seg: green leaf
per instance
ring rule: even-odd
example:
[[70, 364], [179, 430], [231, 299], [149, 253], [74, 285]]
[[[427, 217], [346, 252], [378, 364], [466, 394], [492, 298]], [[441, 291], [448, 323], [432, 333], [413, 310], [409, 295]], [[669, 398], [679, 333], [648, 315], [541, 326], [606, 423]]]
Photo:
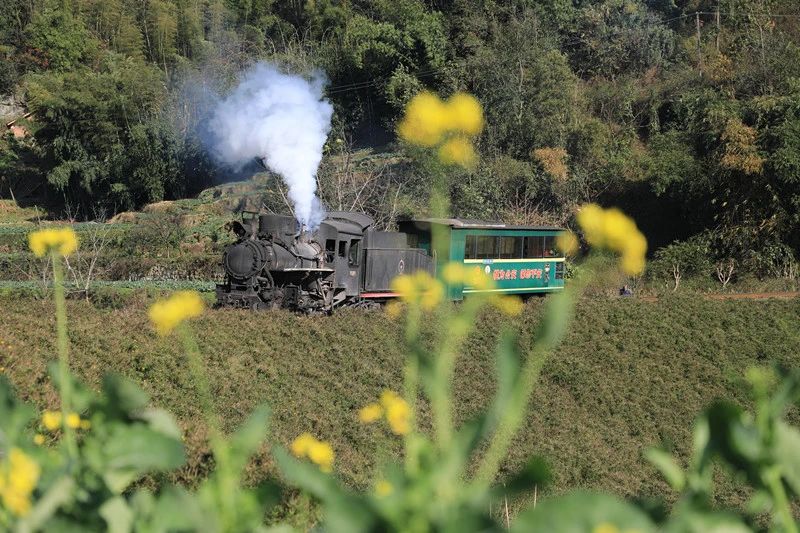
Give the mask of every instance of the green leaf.
[[682, 491], [686, 483], [686, 478], [683, 471], [672, 456], [662, 450], [651, 448], [644, 452], [645, 458], [662, 474], [673, 489], [678, 492]]
[[769, 512], [773, 504], [771, 494], [766, 490], [756, 490], [747, 505], [747, 511], [752, 514], [766, 513]]
[[103, 377], [103, 389], [109, 406], [126, 414], [130, 414], [145, 408], [149, 402], [149, 397], [138, 385], [131, 380], [123, 376], [116, 374], [109, 374]]
[[289, 483], [309, 493], [323, 502], [325, 508], [326, 530], [346, 533], [368, 531], [375, 520], [369, 508], [360, 500], [340, 487], [333, 476], [323, 473], [314, 465], [296, 460], [287, 453], [286, 449], [276, 448], [273, 453], [280, 470]]
[[779, 420], [775, 426], [773, 455], [781, 468], [782, 477], [796, 495], [800, 496], [800, 431]]
[[602, 525], [615, 526], [619, 531], [636, 530], [641, 533], [653, 532], [657, 529], [647, 515], [636, 507], [613, 496], [607, 494], [584, 491], [578, 491], [567, 495], [544, 500], [535, 508], [523, 512], [512, 523], [511, 532], [527, 533], [533, 531], [568, 533], [590, 533]]
[[232, 450], [231, 455], [239, 459], [239, 462], [244, 463], [238, 467], [243, 468], [244, 464], [263, 442], [267, 435], [269, 425], [270, 411], [268, 406], [265, 404], [256, 408], [244, 423], [232, 436], [230, 442]]
[[167, 487], [158, 497], [153, 508], [151, 519], [152, 524], [162, 531], [180, 531], [199, 530], [208, 525], [202, 523], [204, 512], [195, 495], [179, 487]]
[[694, 508], [687, 507], [678, 511], [662, 530], [666, 533], [750, 533], [753, 531], [745, 525], [735, 516], [727, 513], [693, 509]]
[[319, 468], [312, 464], [295, 460], [284, 448], [276, 448], [273, 452], [277, 464], [283, 475], [291, 484], [308, 492], [322, 501], [346, 498], [346, 494], [338, 485], [331, 475], [321, 472]]
[[520, 360], [518, 347], [518, 336], [514, 331], [505, 330], [502, 335], [497, 346], [496, 353], [497, 376], [498, 381], [497, 390], [493, 403], [482, 429], [482, 435], [486, 435], [495, 429], [497, 425], [509, 408], [514, 398], [514, 393], [520, 374]]
[[694, 470], [702, 470], [710, 460], [713, 451], [709, 449], [710, 435], [710, 428], [707, 416], [703, 415], [696, 420], [693, 432], [693, 459], [692, 466]]
[[536, 345], [540, 346], [542, 350], [548, 350], [554, 348], [561, 340], [566, 332], [567, 325], [570, 323], [571, 316], [574, 311], [572, 292], [566, 291], [565, 292], [557, 293], [549, 297], [547, 306], [540, 326], [535, 339]]
[[107, 524], [109, 533], [129, 533], [132, 528], [134, 516], [132, 511], [122, 497], [117, 496], [106, 501], [98, 510], [100, 515]]
[[167, 436], [142, 424], [126, 425], [114, 424], [107, 440], [102, 447], [102, 453], [105, 458], [108, 470], [104, 473], [104, 478], [113, 491], [120, 492], [126, 488], [128, 484], [134, 480], [140, 475], [148, 472], [169, 470], [180, 467], [186, 461], [182, 443], [178, 440]]
[[38, 500], [27, 516], [18, 523], [17, 530], [21, 533], [26, 533], [41, 530], [60, 507], [72, 501], [76, 488], [75, 481], [70, 477], [65, 476], [53, 482], [44, 494]]
[[762, 456], [763, 449], [761, 436], [757, 428], [747, 421], [741, 408], [728, 402], [716, 402], [706, 412], [710, 431], [709, 446], [712, 452], [717, 452], [733, 466], [745, 470]]
[[[67, 376], [71, 385], [71, 406], [72, 410], [80, 413], [86, 410], [92, 403], [95, 396], [93, 392], [69, 373]], [[51, 379], [58, 390], [61, 391], [61, 377], [59, 369], [59, 364], [56, 360], [48, 364], [48, 369]]]
[[0, 375], [0, 446], [12, 444], [22, 439], [24, 431], [30, 420], [34, 417], [35, 411], [32, 407], [19, 401], [14, 394], [12, 386], [5, 375]]
[[137, 418], [146, 422], [151, 429], [177, 440], [182, 440], [182, 433], [172, 414], [165, 410], [156, 408], [148, 408], [137, 415]]
[[450, 445], [442, 451], [440, 456], [434, 459], [430, 468], [432, 475], [437, 478], [437, 483], [458, 484], [464, 477], [466, 468], [472, 452], [480, 441], [480, 424], [476, 422], [469, 422], [462, 425], [456, 433]]

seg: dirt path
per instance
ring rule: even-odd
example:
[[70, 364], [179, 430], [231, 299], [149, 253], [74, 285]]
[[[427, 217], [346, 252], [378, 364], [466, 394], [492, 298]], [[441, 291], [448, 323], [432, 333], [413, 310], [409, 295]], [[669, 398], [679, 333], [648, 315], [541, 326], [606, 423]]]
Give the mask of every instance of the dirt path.
[[[702, 296], [708, 299], [721, 300], [749, 300], [770, 299], [774, 298], [779, 299], [791, 299], [800, 297], [800, 291], [783, 291], [781, 292], [770, 292], [748, 293], [710, 293], [702, 294]], [[645, 301], [658, 301], [658, 297], [654, 296], [643, 296], [638, 299]]]
[[800, 291], [785, 291], [781, 292], [771, 292], [749, 293], [742, 293], [738, 294], [734, 293], [729, 294], [723, 293], [712, 293], [703, 295], [707, 298], [712, 299], [766, 299], [770, 298], [787, 299], [792, 299], [800, 296]]

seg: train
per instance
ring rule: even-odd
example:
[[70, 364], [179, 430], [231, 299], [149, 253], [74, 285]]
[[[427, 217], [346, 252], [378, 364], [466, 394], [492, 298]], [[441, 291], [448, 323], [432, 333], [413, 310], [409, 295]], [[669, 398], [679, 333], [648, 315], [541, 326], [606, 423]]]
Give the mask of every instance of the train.
[[[315, 231], [304, 231], [292, 215], [264, 214], [247, 211], [229, 225], [237, 240], [225, 248], [222, 259], [225, 281], [216, 285], [217, 306], [256, 310], [285, 309], [307, 313], [330, 313], [341, 307], [376, 307], [399, 296], [391, 290], [391, 281], [399, 275], [425, 271], [435, 277], [448, 262], [457, 262], [480, 269], [494, 281], [491, 288], [445, 284], [448, 300], [458, 301], [472, 293], [491, 291], [524, 296], [558, 291], [564, 289], [564, 257], [554, 243], [562, 228], [543, 226], [526, 226], [456, 218], [405, 219], [398, 223], [398, 231], [377, 231], [373, 218], [363, 213], [340, 211], [329, 212]], [[446, 238], [445, 246], [433, 250], [432, 239], [433, 233]]]

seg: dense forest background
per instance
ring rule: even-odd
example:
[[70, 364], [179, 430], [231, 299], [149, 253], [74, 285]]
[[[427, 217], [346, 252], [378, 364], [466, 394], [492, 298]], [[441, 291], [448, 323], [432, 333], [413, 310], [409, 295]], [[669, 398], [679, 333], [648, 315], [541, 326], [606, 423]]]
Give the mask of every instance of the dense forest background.
[[262, 59], [303, 75], [322, 68], [330, 80], [326, 95], [335, 105], [334, 124], [319, 177], [322, 199], [335, 208], [354, 207], [382, 215], [424, 214], [430, 182], [423, 162], [395, 140], [394, 125], [407, 100], [425, 87], [445, 95], [463, 89], [476, 95], [485, 107], [487, 126], [478, 143], [481, 157], [478, 168], [453, 174], [450, 207], [456, 215], [522, 222], [569, 223], [578, 204], [588, 201], [619, 205], [635, 216], [655, 248], [681, 239], [660, 254], [679, 253], [689, 271], [694, 263], [737, 261], [738, 268], [779, 273], [794, 264], [800, 242], [800, 5], [794, 0], [285, 0], [4, 0], [0, 5], [0, 99], [9, 116], [0, 145], [0, 196], [45, 206], [54, 214], [89, 218], [137, 208], [147, 203], [193, 195], [210, 185], [236, 179], [237, 174], [215, 165], [202, 141], [211, 104], [230, 89], [243, 69]]

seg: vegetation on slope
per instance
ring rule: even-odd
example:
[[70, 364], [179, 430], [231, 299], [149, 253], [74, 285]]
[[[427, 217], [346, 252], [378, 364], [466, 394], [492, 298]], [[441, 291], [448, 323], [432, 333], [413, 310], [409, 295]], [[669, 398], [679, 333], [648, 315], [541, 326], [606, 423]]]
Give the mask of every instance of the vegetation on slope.
[[[29, 2], [10, 0], [0, 10], [0, 94], [8, 94], [10, 119], [19, 119], [0, 142], [0, 195], [47, 206], [51, 211], [89, 219], [197, 193], [210, 184], [235, 178], [230, 169], [216, 168], [202, 140], [214, 98], [228, 91], [242, 70], [258, 61], [271, 61], [300, 74], [321, 67], [331, 79], [327, 94], [335, 106], [334, 124], [319, 177], [322, 200], [333, 207], [354, 205], [391, 225], [397, 214], [425, 214], [429, 192], [427, 169], [407, 147], [395, 142], [394, 128], [400, 111], [412, 96], [425, 87], [446, 96], [462, 89], [474, 93], [486, 109], [487, 126], [478, 143], [481, 164], [452, 180], [449, 192], [453, 214], [518, 222], [569, 222], [577, 205], [591, 200], [620, 206], [635, 216], [654, 248], [698, 234], [707, 242], [710, 261], [737, 261], [737, 270], [762, 272], [765, 266], [749, 264], [748, 255], [792, 256], [797, 252], [800, 79], [797, 3], [789, 0], [668, 2], [617, 0], [582, 2], [499, 2], [414, 0], [282, 2], [199, 0]], [[267, 183], [269, 208], [283, 208], [278, 180]], [[369, 165], [359, 169], [359, 147], [377, 150]]]
[[[800, 301], [708, 301], [692, 298], [674, 298], [657, 301], [585, 299], [579, 303], [575, 326], [556, 355], [548, 361], [534, 395], [526, 422], [503, 469], [508, 476], [533, 454], [544, 455], [553, 465], [555, 492], [578, 487], [599, 487], [626, 495], [664, 495], [669, 489], [642, 457], [644, 447], [664, 445], [685, 459], [690, 448], [692, 419], [714, 398], [725, 398], [744, 405], [748, 401], [741, 385], [744, 372], [750, 365], [775, 363], [797, 367], [800, 350]], [[404, 353], [397, 323], [380, 312], [344, 312], [328, 318], [295, 316], [284, 312], [253, 313], [224, 310], [207, 312], [196, 326], [217, 409], [228, 430], [236, 427], [255, 406], [267, 401], [273, 408], [272, 440], [285, 444], [304, 430], [332, 442], [337, 454], [337, 471], [349, 485], [364, 487], [369, 481], [378, 450], [397, 454], [396, 441], [382, 430], [359, 425], [355, 412], [388, 388], [399, 388]], [[207, 474], [206, 427], [185, 356], [175, 343], [161, 340], [150, 331], [143, 303], [114, 310], [98, 309], [85, 302], [69, 303], [73, 369], [95, 387], [107, 371], [121, 372], [142, 385], [157, 405], [170, 408], [186, 431], [190, 463], [178, 473], [178, 480], [195, 485]], [[46, 365], [55, 352], [50, 302], [31, 300], [4, 301], [0, 309], [0, 363], [22, 397], [43, 406], [54, 407], [58, 399], [46, 376]], [[500, 327], [509, 319], [490, 312], [481, 318], [456, 371], [457, 420], [463, 421], [486, 405], [494, 389], [494, 355], [485, 347], [495, 345]], [[542, 310], [543, 300], [530, 301], [518, 322], [527, 343]], [[259, 479], [275, 471], [265, 448], [249, 466], [250, 479]], [[741, 504], [743, 496], [724, 483], [717, 495], [726, 503]], [[423, 405], [424, 425], [428, 415]]]

